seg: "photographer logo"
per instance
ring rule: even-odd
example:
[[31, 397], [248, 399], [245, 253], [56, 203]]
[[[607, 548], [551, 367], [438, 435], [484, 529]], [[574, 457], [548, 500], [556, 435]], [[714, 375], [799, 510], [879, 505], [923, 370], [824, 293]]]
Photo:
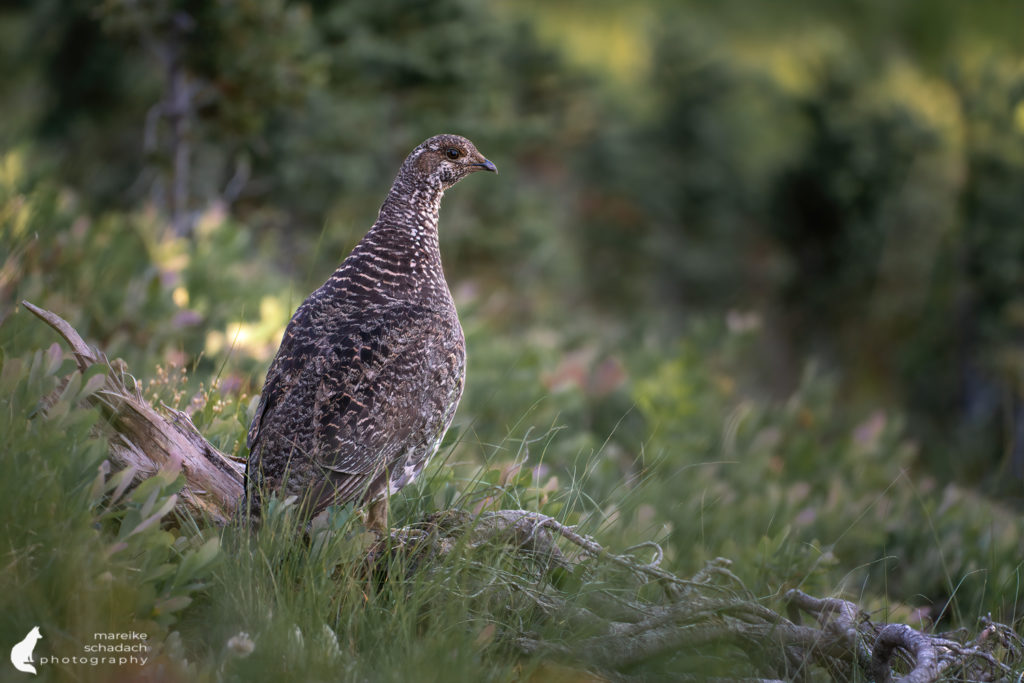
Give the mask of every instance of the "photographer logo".
[[38, 640], [42, 638], [40, 631], [38, 626], [32, 628], [26, 637], [21, 641], [12, 647], [10, 658], [12, 663], [17, 670], [26, 673], [36, 674], [37, 672], [33, 664], [33, 651]]
[[29, 674], [37, 674], [37, 666], [56, 665], [60, 667], [75, 666], [124, 666], [141, 667], [146, 665], [150, 658], [151, 648], [148, 633], [135, 631], [117, 632], [96, 632], [92, 634], [92, 641], [78, 644], [79, 651], [46, 653], [38, 657], [34, 656], [34, 650], [41, 637], [40, 629], [37, 625], [29, 631], [28, 635], [11, 649], [11, 662], [18, 671]]

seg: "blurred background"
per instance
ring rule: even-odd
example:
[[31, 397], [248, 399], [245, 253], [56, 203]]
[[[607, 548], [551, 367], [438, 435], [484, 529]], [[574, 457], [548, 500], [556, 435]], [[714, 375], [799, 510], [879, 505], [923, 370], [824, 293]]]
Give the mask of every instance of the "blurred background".
[[[977, 586], [977, 604], [995, 604], [1020, 568], [1019, 513], [1024, 494], [1024, 4], [894, 0], [743, 2], [561, 0], [306, 2], [227, 0], [23, 0], [0, 8], [0, 340], [9, 355], [50, 344], [51, 334], [16, 310], [23, 298], [55, 311], [179, 405], [213, 382], [243, 406], [221, 444], [239, 454], [238, 431], [293, 309], [334, 270], [373, 221], [401, 159], [422, 139], [442, 131], [464, 134], [501, 169], [498, 177], [473, 177], [447, 194], [440, 221], [445, 267], [468, 334], [468, 387], [457, 417], [457, 460], [529, 468], [535, 488], [552, 496], [570, 481], [611, 520], [621, 515], [637, 533], [672, 540], [684, 564], [762, 540], [758, 557], [769, 557], [792, 534], [848, 572], [900, 547], [908, 592], [939, 604], [981, 558], [1006, 570]], [[911, 527], [922, 509], [933, 523], [946, 513], [950, 527], [922, 540]], [[805, 548], [788, 546], [776, 569], [783, 575]], [[643, 480], [645, 495], [601, 504]], [[850, 525], [869, 511], [876, 524]]]

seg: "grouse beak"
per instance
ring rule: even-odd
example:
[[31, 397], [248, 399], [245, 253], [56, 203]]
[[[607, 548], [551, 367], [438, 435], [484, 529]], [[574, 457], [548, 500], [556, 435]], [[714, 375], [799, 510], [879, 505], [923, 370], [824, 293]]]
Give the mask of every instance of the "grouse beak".
[[474, 163], [472, 165], [491, 172], [498, 173], [497, 167], [490, 161], [484, 158], [482, 162]]

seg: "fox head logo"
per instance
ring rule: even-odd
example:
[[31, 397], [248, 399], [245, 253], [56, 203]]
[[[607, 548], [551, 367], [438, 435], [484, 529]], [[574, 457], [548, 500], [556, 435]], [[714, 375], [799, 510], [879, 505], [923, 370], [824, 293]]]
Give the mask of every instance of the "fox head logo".
[[12, 663], [16, 669], [22, 672], [36, 674], [36, 668], [32, 666], [33, 658], [33, 651], [38, 640], [42, 637], [38, 626], [32, 628], [26, 637], [12, 648], [10, 657]]

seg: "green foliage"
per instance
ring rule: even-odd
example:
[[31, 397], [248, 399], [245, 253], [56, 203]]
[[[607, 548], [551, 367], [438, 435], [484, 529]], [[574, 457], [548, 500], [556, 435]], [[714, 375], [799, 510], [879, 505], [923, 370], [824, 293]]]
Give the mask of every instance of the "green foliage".
[[[848, 397], [905, 406], [914, 435], [927, 443], [923, 458], [944, 479], [993, 481], [1008, 471], [1021, 476], [1019, 367], [1021, 195], [1009, 189], [1020, 181], [1024, 123], [1020, 62], [1008, 50], [981, 57], [962, 36], [948, 37], [953, 55], [938, 74], [911, 56], [878, 59], [873, 31], [823, 9], [787, 31], [722, 28], [739, 19], [728, 13], [695, 19], [693, 11], [665, 12], [651, 36], [650, 68], [635, 93], [646, 106], [642, 116], [619, 106], [608, 112], [614, 123], [585, 150], [576, 169], [586, 182], [573, 240], [585, 255], [583, 272], [591, 294], [642, 328], [677, 329], [674, 323], [698, 310], [719, 315], [733, 307], [761, 312], [775, 344], [765, 363], [775, 367], [774, 388], [791, 386], [809, 353], [839, 370]], [[928, 19], [945, 26], [955, 10]], [[882, 6], [872, 6], [868, 16], [889, 18]]]
[[207, 531], [185, 534], [167, 526], [183, 479], [176, 473], [160, 472], [128, 491], [131, 472], [109, 473], [104, 441], [94, 432], [102, 424], [98, 410], [82, 408], [81, 401], [101, 387], [105, 376], [95, 371], [79, 375], [55, 344], [47, 351], [19, 357], [4, 357], [0, 373], [0, 426], [8, 443], [1, 458], [3, 466], [0, 539], [4, 552], [0, 631], [5, 642], [18, 642], [31, 625], [39, 625], [47, 640], [46, 651], [54, 656], [83, 656], [82, 647], [93, 642], [93, 633], [138, 630], [159, 644], [198, 591], [204, 590], [221, 555], [218, 536]]
[[915, 468], [916, 448], [907, 440], [901, 420], [878, 410], [860, 418], [843, 408], [834, 382], [809, 367], [798, 389], [781, 402], [744, 391], [737, 365], [756, 336], [709, 326], [695, 332], [679, 351], [634, 386], [637, 402], [652, 427], [639, 491], [626, 496], [616, 511], [638, 525], [644, 517], [650, 533], [664, 539], [682, 573], [694, 571], [706, 560], [721, 555], [737, 560], [737, 570], [749, 586], [772, 595], [796, 587], [813, 592], [879, 590], [892, 601], [923, 607], [932, 618], [997, 613], [1012, 621], [1023, 606], [1017, 585], [1024, 567], [1020, 560], [1021, 519], [1010, 511], [951, 484], [943, 488]]
[[[171, 237], [152, 214], [109, 213], [95, 219], [83, 214], [71, 193], [54, 191], [47, 183], [32, 184], [25, 177], [22, 154], [14, 152], [2, 158], [4, 173], [0, 181], [0, 290], [4, 315], [10, 315], [22, 299], [59, 313], [112, 358], [123, 357], [135, 371], [147, 371], [155, 365], [202, 367], [205, 372], [222, 373], [226, 358], [236, 359], [232, 369], [250, 371], [271, 352], [295, 303], [283, 277], [254, 265], [248, 260], [253, 248], [250, 232], [213, 210], [200, 220], [193, 240]], [[14, 354], [36, 348], [52, 341], [47, 330], [22, 318], [0, 328], [0, 341]], [[243, 382], [237, 373], [230, 380], [237, 389]]]
[[[329, 274], [370, 223], [403, 154], [425, 136], [444, 130], [469, 134], [502, 170], [494, 182], [461, 185], [446, 201], [441, 242], [470, 349], [468, 385], [440, 463], [392, 501], [397, 525], [452, 506], [470, 512], [517, 506], [551, 514], [619, 550], [653, 538], [664, 547], [666, 566], [685, 575], [719, 554], [767, 601], [795, 586], [816, 594], [843, 593], [879, 610], [970, 628], [982, 613], [1020, 622], [1022, 429], [1021, 353], [1024, 187], [1024, 91], [1016, 33], [1020, 10], [989, 3], [858, 2], [845, 6], [790, 0], [767, 15], [738, 2], [692, 3], [592, 3], [585, 22], [573, 3], [375, 2], [111, 2], [28, 2], [1, 15], [0, 222], [0, 545], [4, 550], [2, 632], [10, 643], [39, 622], [54, 653], [72, 649], [89, 633], [138, 627], [152, 634], [162, 662], [183, 680], [410, 680], [438, 670], [447, 679], [524, 679], [536, 664], [507, 652], [502, 637], [523, 628], [557, 631], [558, 623], [499, 624], [500, 607], [472, 600], [472, 585], [517, 568], [487, 548], [457, 552], [432, 571], [397, 562], [384, 582], [360, 574], [364, 545], [353, 509], [340, 509], [306, 541], [289, 502], [279, 501], [259, 531], [213, 530], [169, 514], [181, 479], [165, 471], [128, 491], [126, 475], [103, 469], [102, 417], [81, 405], [102, 377], [71, 375], [47, 328], [18, 308], [23, 298], [59, 313], [110, 356], [126, 359], [147, 399], [184, 411], [216, 446], [239, 456], [261, 378], [293, 308]], [[164, 118], [147, 146], [147, 113], [169, 93], [159, 49], [179, 48], [194, 93], [188, 209], [196, 219], [191, 239], [171, 237], [166, 217], [171, 122]], [[566, 593], [586, 592], [579, 576], [557, 579]], [[671, 677], [671, 661], [636, 673]]]
[[[550, 618], [524, 611], [514, 625], [502, 622], [505, 606], [477, 599], [490, 577], [521, 572], [509, 554], [487, 546], [461, 548], [426, 565], [414, 556], [397, 556], [382, 575], [365, 573], [369, 540], [351, 506], [334, 510], [310, 529], [296, 517], [294, 501], [273, 500], [259, 528], [202, 529], [191, 520], [169, 524], [181, 475], [164, 471], [128, 490], [129, 472], [110, 473], [103, 462], [104, 449], [92, 432], [100, 415], [78, 403], [101, 385], [103, 373], [59, 381], [71, 367], [55, 345], [47, 352], [5, 360], [0, 376], [6, 432], [12, 435], [4, 497], [10, 586], [5, 603], [4, 636], [19, 638], [27, 623], [41, 623], [45, 633], [62, 632], [46, 652], [74, 652], [95, 631], [145, 630], [163, 667], [191, 680], [343, 679], [406, 680], [422, 669], [457, 678], [517, 679], [540, 663], [504, 650], [501, 639], [525, 630], [564, 638]], [[746, 584], [769, 599], [794, 586], [814, 593], [853, 592], [861, 603], [913, 619], [927, 615], [965, 625], [987, 612], [1012, 621], [1020, 603], [1019, 519], [968, 492], [915, 484], [908, 470], [913, 456], [898, 423], [880, 412], [852, 424], [837, 409], [834, 384], [811, 372], [788, 400], [776, 401], [748, 393], [737, 369], [756, 336], [709, 325], [695, 330], [676, 355], [664, 359], [631, 385], [650, 432], [639, 468], [628, 482], [602, 463], [603, 453], [588, 454], [584, 472], [562, 486], [528, 465], [538, 461], [557, 473], [572, 467], [558, 444], [561, 432], [543, 435], [544, 450], [530, 454], [528, 438], [510, 461], [499, 456], [481, 466], [435, 467], [392, 501], [392, 524], [403, 526], [450, 507], [471, 512], [520, 507], [554, 515], [618, 549], [655, 538], [666, 551], [665, 567], [686, 574], [713, 556], [728, 555]], [[200, 429], [222, 433], [226, 446], [245, 439], [245, 400], [210, 389], [190, 408]], [[551, 577], [560, 591], [579, 598], [615, 579], [564, 573]], [[651, 662], [650, 673], [669, 674], [683, 663]], [[173, 397], [170, 379], [156, 390]]]

